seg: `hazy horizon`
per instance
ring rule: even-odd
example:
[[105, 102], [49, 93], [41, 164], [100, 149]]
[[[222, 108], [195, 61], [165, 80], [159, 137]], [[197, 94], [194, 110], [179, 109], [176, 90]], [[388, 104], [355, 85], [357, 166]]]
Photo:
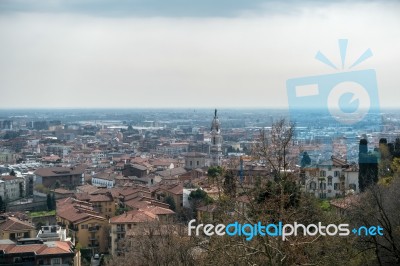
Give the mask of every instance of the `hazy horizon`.
[[[240, 1], [208, 1], [185, 3], [178, 1], [126, 1], [118, 2], [106, 0], [92, 1], [63, 0], [19, 1], [4, 0], [0, 2], [0, 33], [2, 37], [0, 44], [0, 86], [1, 108], [112, 108], [222, 108], [288, 108], [286, 81], [293, 78], [339, 73], [345, 71], [366, 49], [371, 49], [373, 56], [352, 70], [375, 69], [377, 77], [381, 108], [392, 108], [398, 106], [400, 77], [394, 68], [400, 60], [400, 37], [397, 33], [400, 25], [400, 2], [387, 0], [379, 2], [365, 0], [353, 1], [290, 1], [283, 3], [274, 0]], [[316, 54], [320, 50], [334, 65], [341, 66], [338, 39], [348, 39], [347, 53], [344, 68], [335, 70], [314, 59]]]

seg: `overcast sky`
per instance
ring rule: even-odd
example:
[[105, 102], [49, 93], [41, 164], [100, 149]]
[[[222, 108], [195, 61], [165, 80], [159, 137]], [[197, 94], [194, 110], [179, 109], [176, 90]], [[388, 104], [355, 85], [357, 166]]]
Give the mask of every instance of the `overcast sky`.
[[338, 2], [318, 1], [289, 1], [284, 4], [274, 1], [208, 0], [196, 1], [174, 0], [111, 1], [99, 0], [1, 0], [0, 5], [0, 108], [34, 107], [38, 108], [87, 107], [127, 108], [148, 107], [259, 107], [266, 108], [287, 107], [286, 80], [290, 78], [338, 73], [343, 70], [332, 69], [315, 59], [316, 52], [321, 51], [336, 65], [341, 66], [338, 39], [345, 38], [349, 40], [345, 66], [349, 66], [369, 47], [374, 55], [351, 70], [376, 69], [381, 107], [398, 107], [400, 96], [400, 1], [342, 1]]

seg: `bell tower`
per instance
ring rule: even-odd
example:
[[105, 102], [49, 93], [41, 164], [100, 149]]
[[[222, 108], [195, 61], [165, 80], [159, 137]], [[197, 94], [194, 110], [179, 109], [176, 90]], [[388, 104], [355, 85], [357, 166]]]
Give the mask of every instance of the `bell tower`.
[[222, 153], [222, 140], [220, 122], [217, 115], [217, 109], [215, 109], [215, 113], [214, 118], [212, 122], [211, 129], [211, 149], [210, 147], [211, 163], [210, 161], [211, 166], [219, 166], [221, 165]]

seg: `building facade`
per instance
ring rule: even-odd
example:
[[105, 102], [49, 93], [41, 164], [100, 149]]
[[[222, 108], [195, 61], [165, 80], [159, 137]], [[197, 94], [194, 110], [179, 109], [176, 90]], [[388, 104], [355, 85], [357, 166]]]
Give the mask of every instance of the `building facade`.
[[185, 154], [185, 169], [192, 170], [190, 169], [202, 168], [206, 166], [208, 166], [207, 157], [207, 155], [203, 153], [195, 152], [189, 152]]
[[333, 198], [343, 196], [350, 194], [359, 194], [359, 182], [357, 165], [349, 165], [346, 161], [333, 157], [331, 159], [319, 164], [304, 168], [305, 181], [304, 183], [306, 191], [321, 199], [328, 198]]
[[80, 165], [72, 167], [61, 167], [39, 168], [34, 172], [35, 176], [35, 185], [41, 184], [48, 188], [54, 188], [57, 181], [62, 186], [69, 188], [74, 189], [78, 186], [83, 185], [84, 181], [86, 165]]
[[221, 127], [220, 122], [217, 115], [217, 109], [215, 109], [215, 115], [211, 125], [211, 145], [210, 152], [211, 160], [210, 165], [213, 166], [221, 166], [222, 154], [222, 141], [223, 141], [221, 133]]
[[13, 201], [23, 197], [25, 196], [25, 180], [24, 178], [15, 176], [8, 175], [6, 176], [0, 176], [0, 180], [3, 182], [0, 182], [0, 193], [4, 193], [0, 195], [3, 200], [9, 201]]

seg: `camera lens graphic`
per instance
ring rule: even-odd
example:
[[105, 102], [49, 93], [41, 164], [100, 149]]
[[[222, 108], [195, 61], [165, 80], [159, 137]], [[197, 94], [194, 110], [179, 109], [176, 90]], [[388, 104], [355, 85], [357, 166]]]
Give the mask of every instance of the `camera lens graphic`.
[[339, 122], [346, 125], [351, 125], [360, 122], [365, 116], [368, 112], [371, 104], [369, 95], [365, 88], [358, 83], [354, 82], [341, 82], [334, 87], [331, 91], [328, 96], [327, 103], [328, 109], [333, 118]]

